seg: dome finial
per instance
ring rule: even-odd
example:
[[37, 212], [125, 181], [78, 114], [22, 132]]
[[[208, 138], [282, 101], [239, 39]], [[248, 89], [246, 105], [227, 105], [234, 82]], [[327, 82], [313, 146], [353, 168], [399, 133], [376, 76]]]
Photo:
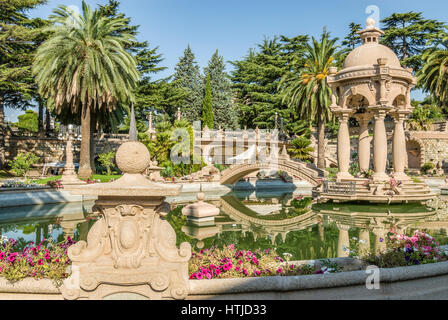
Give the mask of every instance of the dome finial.
[[373, 18], [369, 17], [366, 21], [367, 29], [371, 29], [375, 28], [375, 20]]

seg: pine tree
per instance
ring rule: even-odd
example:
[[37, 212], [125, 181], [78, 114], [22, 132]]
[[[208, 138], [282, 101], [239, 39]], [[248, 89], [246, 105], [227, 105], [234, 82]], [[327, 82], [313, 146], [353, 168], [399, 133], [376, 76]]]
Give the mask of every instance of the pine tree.
[[278, 87], [281, 77], [287, 72], [302, 65], [303, 59], [300, 58], [307, 42], [308, 37], [304, 36], [298, 36], [293, 38], [281, 37], [282, 38], [275, 37], [271, 40], [265, 39], [263, 43], [258, 46], [258, 50], [250, 49], [248, 55], [242, 60], [231, 62], [235, 69], [231, 73], [231, 77], [236, 93], [236, 102], [241, 126], [246, 126], [249, 128], [271, 129], [275, 127], [275, 119], [276, 113], [278, 114], [279, 122], [284, 124], [284, 129], [291, 134], [295, 134], [296, 124], [302, 120], [298, 118], [294, 110], [288, 108], [287, 104], [282, 102], [282, 95]]
[[220, 126], [224, 129], [236, 129], [238, 126], [238, 121], [236, 109], [233, 103], [233, 95], [232, 84], [225, 70], [224, 58], [218, 54], [218, 50], [216, 50], [204, 71], [205, 74], [209, 75], [211, 86], [211, 92], [213, 104], [214, 123], [216, 127]]
[[411, 67], [417, 72], [422, 66], [422, 60], [421, 55], [428, 47], [428, 42], [438, 39], [445, 27], [443, 23], [436, 20], [424, 19], [422, 13], [410, 12], [405, 13], [395, 13], [381, 21], [384, 25], [384, 30], [385, 34], [381, 41], [385, 45], [393, 49], [405, 66]]
[[346, 36], [342, 42], [342, 46], [349, 48], [351, 50], [355, 49], [358, 45], [362, 44], [362, 40], [357, 32], [361, 30], [362, 28], [360, 24], [357, 24], [353, 22], [349, 24], [350, 33]]
[[202, 102], [203, 94], [201, 77], [199, 67], [195, 59], [195, 57], [189, 45], [184, 52], [184, 55], [180, 58], [178, 63], [175, 68], [175, 73], [173, 78], [175, 87], [185, 90], [187, 94], [183, 104], [182, 111], [188, 121], [192, 123], [201, 119]]
[[203, 102], [202, 103], [202, 121], [204, 126], [206, 125], [209, 129], [213, 129], [214, 123], [213, 102], [212, 98], [212, 94], [211, 79], [210, 74], [207, 74], [206, 79], [205, 89]]
[[36, 43], [40, 36], [42, 31], [40, 27], [42, 19], [32, 19], [27, 16], [28, 11], [46, 2], [45, 0], [2, 0], [0, 3], [0, 137], [0, 169], [2, 169], [5, 163], [3, 129], [4, 131], [4, 107], [20, 108], [24, 109], [29, 105], [35, 91], [35, 87], [31, 71], [33, 55], [37, 47]]

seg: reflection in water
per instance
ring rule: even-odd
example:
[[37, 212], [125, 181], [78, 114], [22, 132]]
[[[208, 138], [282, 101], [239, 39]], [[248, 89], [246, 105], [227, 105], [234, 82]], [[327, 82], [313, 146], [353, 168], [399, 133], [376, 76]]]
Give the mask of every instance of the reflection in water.
[[[428, 207], [416, 205], [401, 205], [331, 204], [313, 204], [311, 199], [289, 192], [240, 192], [212, 198], [211, 203], [219, 207], [221, 212], [214, 222], [199, 226], [187, 223], [180, 211], [184, 203], [172, 203], [173, 207], [178, 206], [167, 218], [176, 231], [179, 243], [188, 241], [197, 249], [235, 244], [241, 249], [248, 250], [275, 248], [281, 254], [287, 253], [292, 255], [291, 259], [296, 260], [322, 259], [333, 257], [344, 257], [349, 255], [350, 241], [354, 237], [360, 240], [360, 250], [382, 251], [385, 247], [387, 234], [392, 228], [403, 233], [410, 233], [418, 229], [426, 229], [441, 245], [448, 244], [448, 207], [446, 202], [439, 199]], [[68, 235], [77, 241], [87, 239], [87, 233], [97, 219], [91, 216], [93, 203], [76, 203], [0, 209], [0, 232], [2, 236], [17, 239], [22, 245], [32, 241], [39, 242], [44, 238], [62, 242]], [[214, 195], [208, 195], [208, 199]]]

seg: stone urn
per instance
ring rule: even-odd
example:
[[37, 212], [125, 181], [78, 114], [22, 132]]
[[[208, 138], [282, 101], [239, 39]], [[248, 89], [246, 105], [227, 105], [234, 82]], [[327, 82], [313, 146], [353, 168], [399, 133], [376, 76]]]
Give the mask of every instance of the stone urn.
[[188, 262], [191, 256], [191, 244], [183, 243], [177, 248], [175, 231], [165, 218], [170, 210], [169, 204], [164, 201], [166, 196], [174, 196], [179, 194], [180, 186], [159, 184], [150, 181], [142, 174], [151, 164], [150, 155], [145, 145], [135, 140], [122, 144], [116, 154], [116, 162], [119, 168], [125, 175], [112, 183], [73, 187], [70, 193], [82, 195], [98, 195], [93, 211], [100, 218], [88, 233], [87, 242], [81, 241], [68, 249], [68, 255], [72, 263], [71, 277], [64, 281], [61, 291], [65, 299], [89, 299], [93, 300], [106, 299], [185, 299], [189, 293], [188, 280]]

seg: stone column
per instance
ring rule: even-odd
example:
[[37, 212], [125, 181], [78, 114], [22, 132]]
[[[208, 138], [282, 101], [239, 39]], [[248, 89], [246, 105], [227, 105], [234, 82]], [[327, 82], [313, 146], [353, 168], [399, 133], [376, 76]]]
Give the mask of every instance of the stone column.
[[78, 179], [75, 171], [75, 167], [73, 161], [73, 137], [72, 133], [73, 129], [72, 125], [69, 125], [68, 128], [66, 148], [66, 161], [63, 173], [61, 180], [62, 185], [65, 186], [84, 184], [86, 183]]
[[370, 113], [364, 113], [355, 116], [358, 121], [360, 126], [359, 138], [358, 143], [358, 151], [359, 167], [361, 172], [370, 170], [371, 147], [371, 143], [372, 139], [369, 134], [369, 128], [368, 126], [372, 116]]
[[359, 247], [359, 251], [361, 255], [362, 257], [362, 255], [367, 253], [370, 252], [370, 231], [367, 229], [362, 229], [360, 230], [359, 239], [360, 242]]
[[381, 109], [379, 108], [374, 110], [375, 125], [374, 130], [374, 172], [373, 179], [379, 181], [384, 181], [389, 180], [389, 176], [386, 174], [387, 154], [387, 137], [385, 125], [384, 121], [386, 116], [386, 109]]
[[348, 257], [350, 253], [350, 246], [349, 235], [348, 230], [349, 232], [350, 227], [345, 225], [338, 225], [339, 233], [338, 242], [337, 257]]
[[385, 252], [387, 247], [386, 244], [386, 239], [387, 233], [384, 227], [376, 227], [373, 229], [373, 233], [374, 233], [376, 237], [374, 247], [374, 253], [376, 254], [380, 254]]
[[407, 155], [406, 140], [404, 128], [404, 122], [410, 111], [398, 111], [392, 115], [395, 121], [395, 125], [393, 141], [393, 159], [394, 171], [393, 175], [396, 180], [408, 180], [410, 179], [404, 172], [407, 160]]
[[338, 134], [338, 161], [339, 171], [337, 175], [337, 180], [342, 180], [353, 179], [353, 176], [349, 173], [350, 163], [350, 156], [351, 152], [350, 147], [350, 137], [349, 130], [348, 121], [353, 110], [344, 109], [340, 110], [336, 113], [339, 119], [340, 128]]

